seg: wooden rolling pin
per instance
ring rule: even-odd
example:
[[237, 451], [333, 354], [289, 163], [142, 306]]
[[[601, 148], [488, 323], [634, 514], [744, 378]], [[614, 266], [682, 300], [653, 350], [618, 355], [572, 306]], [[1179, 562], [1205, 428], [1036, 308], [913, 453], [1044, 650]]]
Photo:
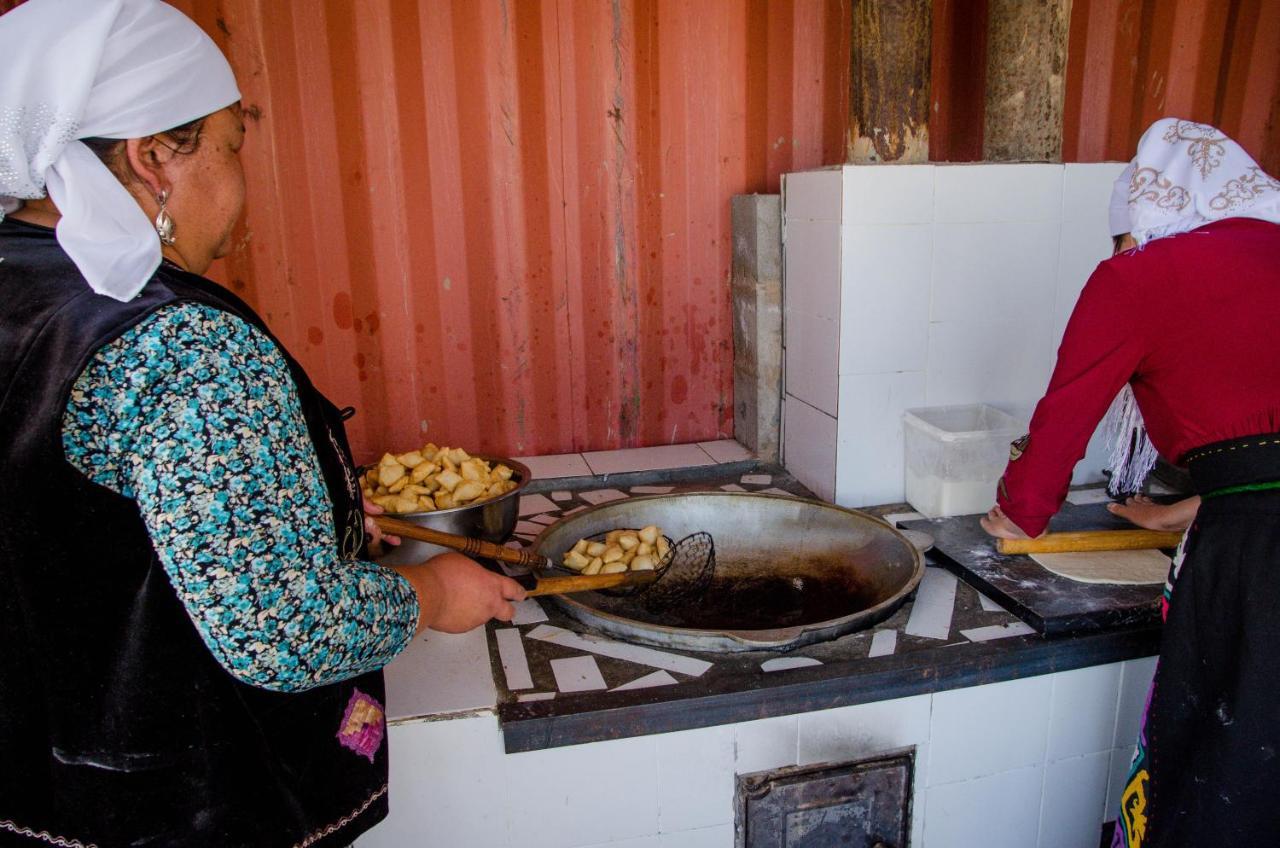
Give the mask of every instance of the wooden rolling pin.
[[1158, 531], [1143, 529], [1127, 530], [1107, 530], [1047, 533], [1035, 539], [997, 539], [997, 550], [1003, 554], [1019, 554], [1175, 548], [1179, 543], [1183, 534], [1179, 532]]
[[584, 575], [544, 576], [542, 572], [552, 565], [548, 559], [530, 551], [513, 549], [476, 539], [443, 532], [384, 515], [377, 515], [372, 517], [380, 529], [387, 533], [450, 548], [473, 557], [482, 557], [524, 566], [530, 569], [537, 581], [535, 587], [526, 592], [529, 597], [545, 595], [564, 594], [629, 586], [645, 585], [654, 581], [657, 575], [655, 571], [632, 571], [610, 574]]

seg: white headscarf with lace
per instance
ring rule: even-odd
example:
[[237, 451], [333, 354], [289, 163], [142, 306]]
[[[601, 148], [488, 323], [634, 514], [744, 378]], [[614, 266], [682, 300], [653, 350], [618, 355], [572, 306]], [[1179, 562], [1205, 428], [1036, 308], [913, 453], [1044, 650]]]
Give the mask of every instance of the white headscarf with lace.
[[23, 200], [49, 196], [61, 212], [56, 237], [94, 291], [124, 302], [135, 297], [162, 260], [158, 235], [133, 197], [81, 139], [96, 137], [118, 139], [147, 137], [190, 122], [238, 102], [240, 95], [231, 68], [212, 40], [184, 14], [159, 0], [29, 0], [0, 18], [0, 215], [17, 210]]
[[[1242, 217], [1280, 223], [1280, 181], [1264, 172], [1242, 147], [1213, 126], [1166, 117], [1149, 126], [1139, 142], [1135, 158], [1116, 181], [1109, 210], [1112, 235], [1131, 234], [1140, 247], [1153, 240], [1184, 233], [1225, 218]], [[1105, 419], [1105, 432], [1111, 451], [1108, 468], [1112, 472], [1108, 489], [1113, 493], [1139, 491], [1159, 455], [1150, 442], [1131, 388], [1127, 384], [1113, 403]]]

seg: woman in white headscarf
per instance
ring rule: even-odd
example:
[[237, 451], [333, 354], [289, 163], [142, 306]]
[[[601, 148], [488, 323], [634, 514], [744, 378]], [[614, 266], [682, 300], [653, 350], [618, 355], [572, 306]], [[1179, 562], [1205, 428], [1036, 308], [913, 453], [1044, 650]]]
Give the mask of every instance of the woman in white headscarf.
[[1089, 278], [1067, 326], [1050, 385], [1000, 482], [997, 505], [982, 523], [995, 536], [1013, 538], [1040, 535], [1065, 496], [1073, 468], [1109, 405], [1115, 443], [1111, 472], [1129, 492], [1141, 483], [1158, 453], [1188, 468], [1200, 499], [1184, 502], [1160, 520], [1191, 521], [1165, 587], [1161, 654], [1135, 756], [1122, 798], [1115, 847], [1280, 844], [1280, 817], [1273, 808], [1280, 781], [1280, 525], [1280, 351], [1275, 328], [1280, 309], [1280, 181], [1263, 172], [1241, 147], [1212, 126], [1165, 118], [1148, 129], [1118, 186], [1127, 214], [1112, 229], [1128, 241]]
[[3, 844], [243, 846], [346, 845], [386, 814], [387, 760], [381, 669], [425, 627], [458, 632], [511, 614], [520, 586], [455, 554], [392, 570], [362, 560], [365, 521], [340, 412], [321, 395], [248, 306], [201, 275], [225, 251], [245, 198], [239, 152], [245, 135], [232, 69], [208, 37], [180, 12], [157, 0], [30, 0], [0, 18], [0, 462], [0, 835]]

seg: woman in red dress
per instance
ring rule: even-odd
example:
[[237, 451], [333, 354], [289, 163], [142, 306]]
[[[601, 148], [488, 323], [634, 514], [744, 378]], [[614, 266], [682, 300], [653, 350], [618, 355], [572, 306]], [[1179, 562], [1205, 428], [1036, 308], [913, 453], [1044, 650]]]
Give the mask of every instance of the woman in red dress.
[[1114, 476], [1140, 483], [1158, 454], [1188, 467], [1201, 501], [1171, 570], [1159, 662], [1116, 829], [1115, 846], [1280, 845], [1280, 817], [1273, 799], [1280, 787], [1280, 532], [1280, 345], [1275, 324], [1280, 313], [1280, 182], [1262, 171], [1241, 147], [1212, 126], [1165, 118], [1147, 129], [1123, 184], [1133, 245], [1100, 264], [1085, 286], [1066, 330], [1048, 389], [998, 487], [998, 504], [982, 522], [992, 536], [1015, 538], [1040, 535], [1065, 498], [1071, 474], [1097, 424], [1122, 389], [1113, 412], [1125, 422]]

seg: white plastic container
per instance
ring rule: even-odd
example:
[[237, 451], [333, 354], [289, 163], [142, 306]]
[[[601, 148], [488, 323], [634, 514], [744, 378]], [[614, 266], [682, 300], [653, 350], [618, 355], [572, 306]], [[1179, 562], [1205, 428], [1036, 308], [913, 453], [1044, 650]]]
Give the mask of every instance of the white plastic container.
[[985, 404], [908, 409], [904, 414], [905, 458], [905, 492], [907, 501], [919, 512], [930, 518], [986, 512], [995, 502], [997, 485], [1009, 458], [1010, 443], [1026, 433], [1026, 424], [1018, 418]]

